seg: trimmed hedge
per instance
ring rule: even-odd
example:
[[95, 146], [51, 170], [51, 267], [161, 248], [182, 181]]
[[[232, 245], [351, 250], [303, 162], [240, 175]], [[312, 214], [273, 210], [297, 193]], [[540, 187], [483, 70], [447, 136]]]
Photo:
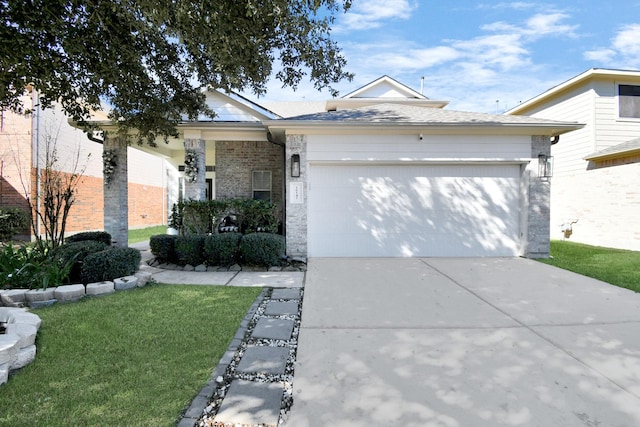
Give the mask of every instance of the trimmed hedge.
[[190, 264], [195, 266], [204, 263], [204, 243], [206, 235], [187, 235], [185, 236], [178, 236], [175, 241], [175, 253], [177, 258], [177, 262], [182, 265]]
[[204, 246], [205, 264], [212, 266], [228, 266], [237, 262], [239, 253], [240, 242], [243, 236], [239, 233], [224, 233], [207, 236], [204, 241]]
[[110, 246], [112, 243], [112, 236], [108, 233], [104, 231], [96, 231], [92, 232], [83, 232], [72, 235], [66, 238], [65, 241], [67, 243], [83, 241], [97, 241], [102, 242]]
[[172, 235], [168, 235], [164, 234], [162, 235], [156, 235], [150, 237], [150, 249], [152, 254], [156, 257], [158, 261], [163, 262], [169, 262], [174, 263], [178, 260], [175, 251], [175, 242], [178, 236]]
[[91, 254], [86, 257], [82, 266], [81, 277], [82, 282], [86, 284], [103, 281], [111, 281], [117, 278], [133, 275], [138, 269], [141, 259], [140, 251], [133, 248], [127, 248], [113, 247], [103, 251]]
[[284, 237], [280, 235], [267, 233], [253, 233], [244, 235], [240, 243], [240, 252], [244, 262], [250, 265], [277, 266], [281, 264], [284, 257], [286, 249]]
[[65, 266], [69, 262], [73, 260], [73, 264], [69, 276], [69, 282], [76, 282], [81, 280], [81, 272], [84, 259], [91, 254], [106, 250], [109, 246], [103, 242], [94, 240], [83, 240], [64, 244], [55, 249], [51, 255], [52, 261], [61, 268]]

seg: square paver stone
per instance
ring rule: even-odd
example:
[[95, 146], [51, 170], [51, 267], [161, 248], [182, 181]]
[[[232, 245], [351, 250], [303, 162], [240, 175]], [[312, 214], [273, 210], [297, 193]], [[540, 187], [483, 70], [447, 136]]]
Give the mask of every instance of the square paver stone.
[[236, 380], [231, 383], [230, 387], [214, 420], [215, 422], [220, 423], [236, 425], [256, 425], [273, 427], [277, 427], [278, 423], [283, 393], [283, 386], [277, 383], [257, 383], [241, 380]]
[[260, 318], [253, 331], [252, 336], [255, 338], [273, 339], [282, 340], [289, 340], [293, 331], [294, 323], [292, 320], [282, 319], [278, 319]]
[[259, 346], [249, 346], [245, 352], [237, 368], [238, 372], [249, 373], [259, 373], [279, 375], [284, 374], [289, 353], [289, 349], [281, 347]]
[[271, 297], [273, 299], [282, 299], [287, 300], [296, 299], [300, 299], [301, 295], [301, 290], [298, 288], [286, 288], [284, 289], [273, 289]]
[[297, 315], [299, 310], [299, 303], [291, 301], [284, 302], [276, 301], [271, 301], [266, 306], [264, 314], [267, 315]]

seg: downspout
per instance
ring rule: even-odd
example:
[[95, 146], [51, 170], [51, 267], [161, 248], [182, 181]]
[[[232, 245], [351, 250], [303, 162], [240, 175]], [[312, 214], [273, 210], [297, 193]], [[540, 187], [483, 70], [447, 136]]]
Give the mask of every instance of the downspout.
[[282, 221], [282, 231], [286, 241], [286, 204], [287, 199], [286, 186], [286, 175], [287, 171], [286, 164], [287, 160], [286, 155], [286, 145], [284, 142], [280, 142], [275, 139], [269, 130], [267, 130], [266, 134], [268, 142], [278, 146], [282, 147], [283, 157], [282, 172], [283, 170], [282, 189], [282, 214], [283, 212]]
[[[35, 139], [36, 157], [36, 199], [35, 203], [36, 209], [40, 209], [41, 189], [41, 176], [40, 153], [40, 140], [39, 136], [40, 122], [39, 93], [34, 87], [33, 91], [36, 92], [32, 98], [32, 105], [35, 116], [35, 128], [33, 134]], [[38, 237], [40, 235], [41, 223], [40, 216], [36, 214], [36, 229], [34, 231]]]

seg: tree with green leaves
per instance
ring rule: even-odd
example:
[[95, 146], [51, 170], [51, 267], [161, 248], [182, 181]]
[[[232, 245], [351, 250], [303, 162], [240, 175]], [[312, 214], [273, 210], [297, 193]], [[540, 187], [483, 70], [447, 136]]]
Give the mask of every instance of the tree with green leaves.
[[279, 62], [276, 78], [286, 86], [296, 88], [306, 74], [317, 89], [327, 88], [335, 96], [334, 84], [352, 75], [345, 70], [346, 62], [331, 34], [331, 26], [338, 14], [349, 9], [351, 0], [0, 0], [0, 40], [0, 107], [18, 111], [24, 110], [21, 100], [25, 86], [31, 84], [39, 92], [41, 107], [47, 107], [58, 101], [67, 115], [86, 126], [91, 110], [99, 110], [105, 102], [110, 108], [110, 118], [123, 132], [136, 129], [139, 142], [175, 135], [177, 125], [185, 116], [193, 120], [200, 114], [214, 114], [205, 107], [203, 89], [208, 88], [264, 93], [275, 64]]

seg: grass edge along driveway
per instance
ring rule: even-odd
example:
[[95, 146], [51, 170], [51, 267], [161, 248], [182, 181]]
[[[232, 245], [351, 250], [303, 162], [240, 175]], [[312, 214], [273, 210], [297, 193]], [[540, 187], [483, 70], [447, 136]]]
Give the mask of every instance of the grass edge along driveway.
[[35, 361], [11, 377], [8, 383], [0, 387], [0, 425], [23, 426], [41, 425], [54, 426], [84, 425], [127, 426], [174, 426], [183, 412], [204, 385], [226, 349], [248, 309], [260, 293], [260, 288], [150, 284], [146, 287], [95, 298], [87, 298], [75, 304], [58, 304], [48, 308], [33, 310], [43, 321], [37, 339], [37, 355]]
[[640, 292], [640, 252], [587, 245], [573, 242], [553, 240], [551, 244], [551, 259], [538, 259], [541, 262], [590, 277], [621, 287]]

